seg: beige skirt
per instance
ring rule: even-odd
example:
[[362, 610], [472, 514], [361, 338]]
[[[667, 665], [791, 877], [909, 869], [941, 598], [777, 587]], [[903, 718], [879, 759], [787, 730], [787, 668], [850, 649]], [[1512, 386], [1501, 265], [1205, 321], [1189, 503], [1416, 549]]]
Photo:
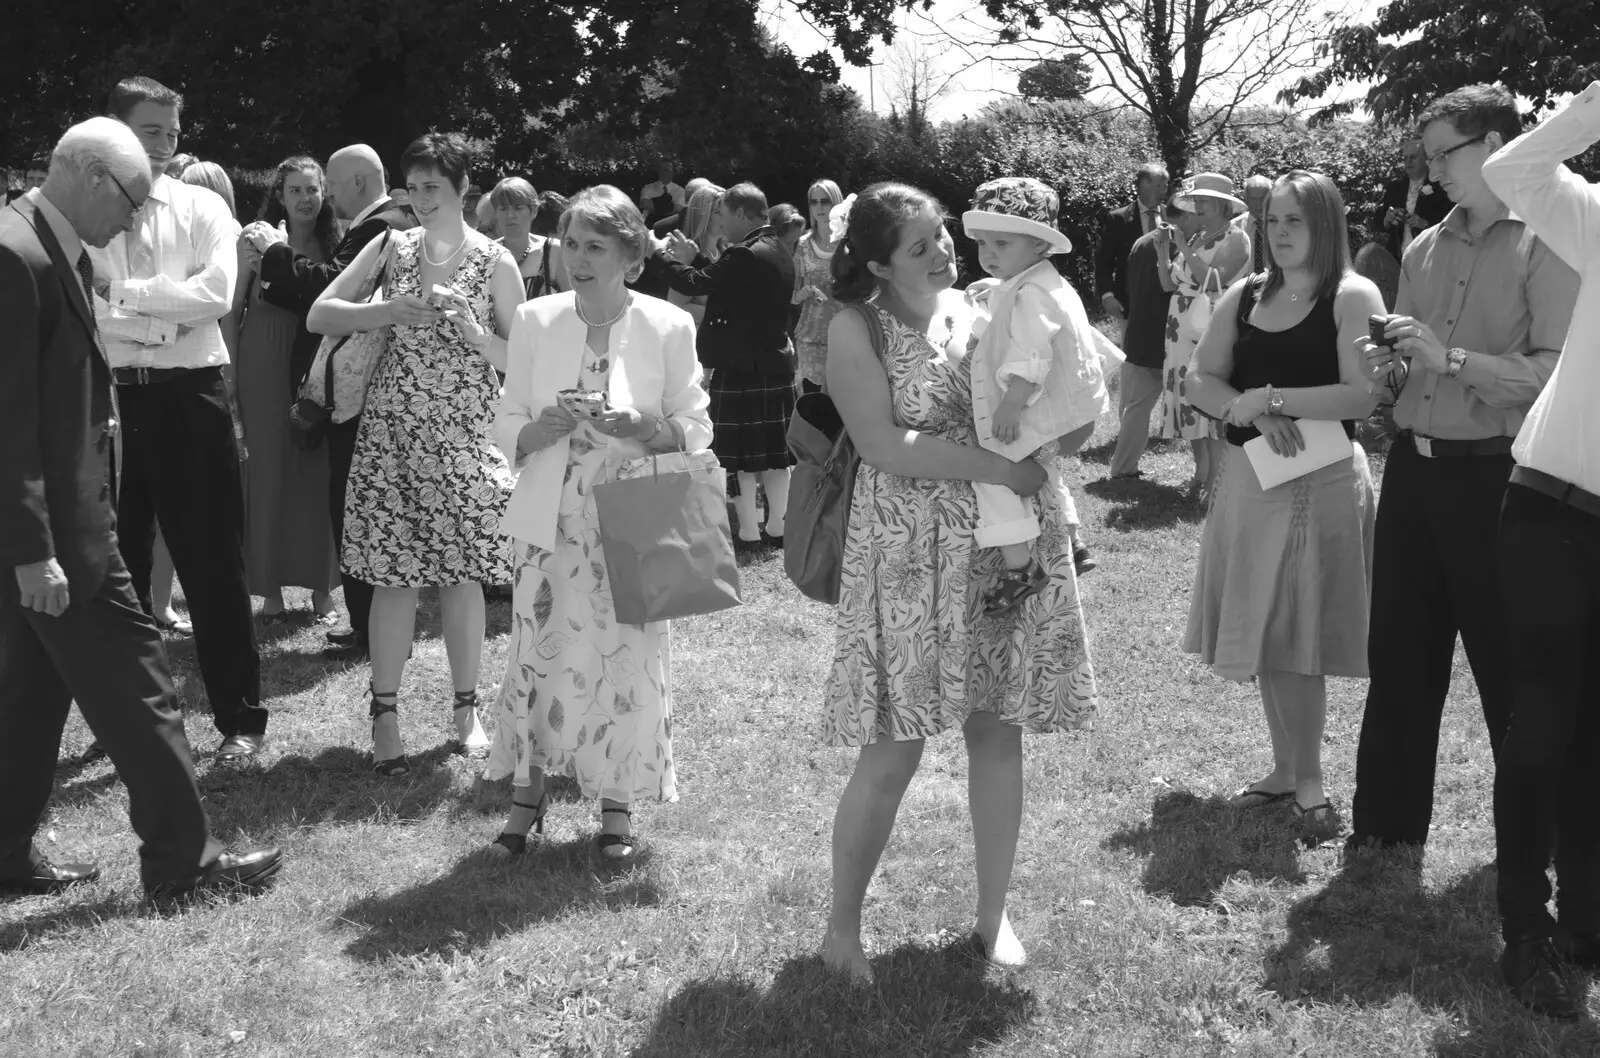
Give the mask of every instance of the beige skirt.
[[1365, 452], [1352, 442], [1352, 457], [1264, 492], [1243, 448], [1230, 444], [1213, 492], [1202, 540], [1183, 649], [1199, 655], [1223, 678], [1245, 681], [1265, 671], [1366, 678], [1367, 640], [1376, 498]]

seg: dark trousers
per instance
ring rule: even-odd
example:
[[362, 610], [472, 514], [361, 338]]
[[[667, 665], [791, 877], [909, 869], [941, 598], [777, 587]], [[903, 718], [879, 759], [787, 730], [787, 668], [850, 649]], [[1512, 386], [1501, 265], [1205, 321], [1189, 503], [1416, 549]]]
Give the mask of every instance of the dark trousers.
[[1370, 679], [1358, 750], [1352, 828], [1357, 838], [1376, 838], [1386, 843], [1425, 844], [1431, 819], [1439, 732], [1459, 632], [1477, 684], [1492, 751], [1497, 754], [1510, 717], [1510, 685], [1506, 622], [1496, 569], [1499, 511], [1513, 463], [1508, 455], [1425, 458], [1402, 440], [1389, 449], [1376, 525], [1368, 652]]
[[[346, 491], [360, 422], [359, 415], [347, 422], [330, 425], [327, 435], [329, 451], [329, 507], [337, 550], [342, 554]], [[367, 632], [374, 590], [373, 586], [345, 572], [341, 556], [340, 566], [345, 603], [353, 630], [365, 636]]]
[[160, 634], [138, 601], [122, 558], [113, 552], [107, 577], [94, 598], [74, 598], [62, 616], [53, 617], [21, 607], [17, 582], [9, 569], [0, 578], [0, 876], [25, 875], [40, 854], [31, 841], [50, 797], [61, 736], [71, 702], [75, 700], [98, 742], [107, 751], [128, 791], [132, 827], [141, 839], [141, 874], [146, 887], [189, 879], [217, 858], [222, 848], [210, 835]]
[[1555, 924], [1545, 908], [1552, 892], [1546, 871], [1554, 852], [1558, 883], [1557, 906], [1562, 929], [1575, 933], [1600, 929], [1600, 823], [1594, 813], [1591, 777], [1600, 758], [1600, 520], [1533, 490], [1514, 484], [1506, 493], [1501, 524], [1500, 569], [1508, 614], [1513, 716], [1497, 764], [1493, 797], [1497, 848], [1497, 903], [1506, 939], [1553, 934]]
[[137, 598], [150, 610], [150, 583], [155, 525], [158, 520], [184, 590], [195, 631], [196, 651], [215, 723], [222, 736], [265, 733], [269, 713], [260, 703], [260, 667], [243, 556], [244, 508], [239, 461], [225, 385], [219, 367], [191, 372], [171, 381], [117, 386], [123, 421], [124, 454], [118, 512], [118, 537]]

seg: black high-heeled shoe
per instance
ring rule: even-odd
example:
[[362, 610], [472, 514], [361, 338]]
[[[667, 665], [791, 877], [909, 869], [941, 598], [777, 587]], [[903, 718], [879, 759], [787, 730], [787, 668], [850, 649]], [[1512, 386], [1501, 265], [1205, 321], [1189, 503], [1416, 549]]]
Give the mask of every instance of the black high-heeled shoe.
[[[631, 858], [635, 851], [635, 840], [632, 834], [622, 835], [603, 832], [596, 837], [596, 847], [602, 858], [612, 862], [620, 862]], [[602, 808], [602, 815], [609, 813], [620, 813], [631, 818], [631, 809]]]
[[376, 722], [384, 714], [397, 713], [397, 697], [397, 693], [385, 695], [396, 699], [388, 702], [382, 702], [378, 692], [372, 689], [369, 710], [369, 716], [373, 723], [374, 761], [373, 770], [384, 777], [400, 777], [410, 772], [410, 763], [404, 753], [394, 758], [384, 759], [377, 759]]
[[[543, 824], [548, 810], [549, 798], [549, 791], [547, 786], [537, 803], [532, 805], [518, 801], [513, 797], [512, 804], [516, 807], [536, 809], [537, 813], [530, 824], [530, 831], [538, 836], [530, 843], [536, 846], [543, 841]], [[506, 854], [513, 857], [525, 854], [530, 844], [528, 832], [517, 834], [502, 831], [491, 843], [491, 849], [497, 846], [506, 850]]]
[[[464, 756], [471, 760], [485, 760], [490, 754], [490, 745], [469, 746], [458, 737], [448, 739], [447, 748], [451, 754]], [[462, 709], [473, 709], [475, 717], [479, 719], [481, 727], [481, 717], [477, 717], [478, 698], [476, 690], [455, 693], [454, 712], [458, 714]]]

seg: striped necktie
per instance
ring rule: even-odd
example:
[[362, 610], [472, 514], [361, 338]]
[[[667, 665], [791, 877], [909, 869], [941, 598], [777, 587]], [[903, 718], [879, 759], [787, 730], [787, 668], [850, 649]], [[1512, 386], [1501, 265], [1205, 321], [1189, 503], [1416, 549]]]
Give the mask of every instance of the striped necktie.
[[89, 255], [85, 249], [81, 253], [76, 266], [82, 285], [86, 301], [89, 307], [91, 321], [94, 321], [93, 300], [93, 265]]

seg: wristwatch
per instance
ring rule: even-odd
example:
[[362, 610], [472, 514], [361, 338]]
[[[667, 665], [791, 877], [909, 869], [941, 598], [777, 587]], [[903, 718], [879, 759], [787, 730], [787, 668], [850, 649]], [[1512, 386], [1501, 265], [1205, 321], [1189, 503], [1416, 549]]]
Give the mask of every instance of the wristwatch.
[[1446, 354], [1447, 374], [1453, 378], [1459, 378], [1467, 358], [1467, 352], [1460, 348], [1450, 348]]
[[1276, 387], [1269, 384], [1268, 388], [1267, 410], [1270, 415], [1281, 415], [1284, 403], [1283, 392]]

